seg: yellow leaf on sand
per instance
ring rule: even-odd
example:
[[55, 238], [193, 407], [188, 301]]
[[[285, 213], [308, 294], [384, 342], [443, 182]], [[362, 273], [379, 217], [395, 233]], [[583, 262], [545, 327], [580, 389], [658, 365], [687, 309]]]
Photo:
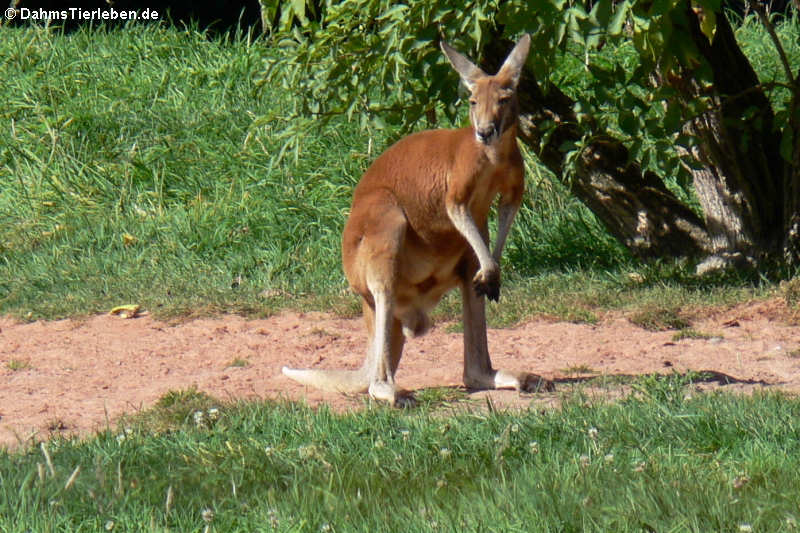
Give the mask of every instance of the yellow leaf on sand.
[[136, 317], [140, 310], [140, 305], [136, 304], [131, 304], [129, 305], [125, 305], [114, 307], [110, 312], [110, 314], [115, 315], [128, 319]]

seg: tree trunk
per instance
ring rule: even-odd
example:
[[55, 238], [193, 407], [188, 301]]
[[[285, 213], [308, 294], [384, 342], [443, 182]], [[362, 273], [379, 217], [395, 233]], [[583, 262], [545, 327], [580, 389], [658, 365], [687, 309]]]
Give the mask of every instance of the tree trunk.
[[783, 161], [780, 154], [781, 133], [774, 128], [774, 117], [769, 100], [763, 92], [752, 66], [739, 47], [731, 27], [723, 13], [717, 13], [716, 33], [711, 43], [701, 30], [698, 16], [686, 2], [689, 34], [711, 69], [713, 80], [712, 92], [699, 86], [691, 68], [684, 65], [679, 76], [671, 77], [668, 83], [679, 91], [684, 104], [702, 97], [709, 97], [712, 108], [688, 122], [686, 129], [698, 140], [692, 154], [704, 168], [692, 171], [695, 189], [703, 209], [712, 245], [711, 253], [724, 260], [742, 261], [754, 264], [766, 257], [774, 257], [779, 254], [787, 227]]
[[800, 71], [798, 71], [795, 83], [795, 88], [790, 109], [790, 130], [792, 137], [789, 143], [791, 147], [791, 164], [787, 164], [784, 172], [785, 202], [785, 214], [786, 218], [783, 247], [784, 261], [788, 264], [794, 266], [800, 265]]
[[[667, 189], [662, 180], [650, 172], [642, 173], [639, 165], [629, 161], [628, 151], [620, 141], [607, 135], [595, 136], [582, 149], [574, 176], [567, 177], [563, 169], [567, 152], [566, 146], [579, 144], [590, 132], [579, 126], [573, 110], [574, 101], [553, 85], [544, 94], [531, 69], [524, 68], [518, 91], [520, 102], [520, 138], [539, 158], [542, 163], [569, 187], [571, 191], [602, 221], [610, 233], [622, 242], [636, 256], [644, 258], [706, 255], [712, 248], [704, 221]], [[482, 65], [486, 71], [497, 71], [513, 42], [496, 38], [484, 49]], [[545, 139], [545, 131], [551, 134]]]

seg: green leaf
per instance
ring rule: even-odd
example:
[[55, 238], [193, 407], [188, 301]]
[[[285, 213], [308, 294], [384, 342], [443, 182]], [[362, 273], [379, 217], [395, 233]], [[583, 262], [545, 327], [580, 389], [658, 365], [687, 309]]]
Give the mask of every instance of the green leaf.
[[476, 16], [474, 19], [473, 29], [470, 34], [473, 40], [477, 43], [481, 42], [482, 30], [479, 19]]
[[626, 109], [620, 111], [618, 120], [620, 129], [625, 133], [631, 136], [636, 136], [639, 131], [640, 121], [633, 112]]
[[567, 27], [567, 23], [564, 21], [560, 21], [556, 24], [555, 33], [554, 31], [555, 39], [555, 44], [556, 46], [560, 45], [563, 41], [566, 33]]
[[682, 111], [679, 105], [675, 104], [668, 105], [668, 106], [662, 123], [665, 131], [671, 133], [679, 131], [683, 123]]
[[616, 10], [612, 19], [611, 20], [607, 30], [610, 35], [615, 36], [620, 36], [622, 33], [630, 6], [627, 0], [625, 0], [616, 6]]
[[306, 5], [305, 0], [291, 0], [291, 10], [294, 15], [301, 23], [304, 27], [308, 21], [305, 15], [306, 13]]
[[404, 13], [410, 8], [403, 4], [399, 4], [394, 6], [387, 10], [376, 19], [382, 21], [389, 19], [396, 20], [404, 20]]
[[704, 9], [700, 16], [700, 28], [702, 33], [708, 38], [709, 42], [712, 41], [716, 30], [716, 14], [712, 11]]
[[604, 28], [609, 24], [613, 10], [613, 2], [610, 0], [599, 0], [593, 6], [589, 14], [589, 21], [594, 25]]

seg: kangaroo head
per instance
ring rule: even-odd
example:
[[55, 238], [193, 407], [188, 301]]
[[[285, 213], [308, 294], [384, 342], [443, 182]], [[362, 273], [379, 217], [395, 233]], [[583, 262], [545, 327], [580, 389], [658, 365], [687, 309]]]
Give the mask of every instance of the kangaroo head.
[[452, 66], [458, 73], [462, 81], [470, 92], [470, 119], [478, 141], [485, 145], [491, 145], [499, 139], [503, 132], [516, 123], [518, 112], [518, 105], [516, 91], [522, 69], [530, 49], [530, 36], [526, 33], [517, 43], [498, 72], [492, 76], [488, 75], [463, 55], [442, 41], [441, 47]]

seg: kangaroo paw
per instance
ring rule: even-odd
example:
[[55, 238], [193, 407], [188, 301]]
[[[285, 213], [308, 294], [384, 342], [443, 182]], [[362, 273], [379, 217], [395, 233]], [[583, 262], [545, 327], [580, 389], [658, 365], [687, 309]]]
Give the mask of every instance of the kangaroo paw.
[[500, 274], [499, 269], [488, 271], [480, 270], [473, 279], [473, 285], [477, 295], [480, 296], [484, 296], [493, 301], [499, 301], [500, 289]]
[[531, 393], [536, 392], [555, 391], [554, 384], [549, 380], [535, 374], [524, 372], [515, 372], [504, 370], [497, 370], [493, 375], [489, 374], [478, 376], [465, 376], [464, 380], [466, 387], [477, 389], [513, 389], [523, 392], [527, 392]]

